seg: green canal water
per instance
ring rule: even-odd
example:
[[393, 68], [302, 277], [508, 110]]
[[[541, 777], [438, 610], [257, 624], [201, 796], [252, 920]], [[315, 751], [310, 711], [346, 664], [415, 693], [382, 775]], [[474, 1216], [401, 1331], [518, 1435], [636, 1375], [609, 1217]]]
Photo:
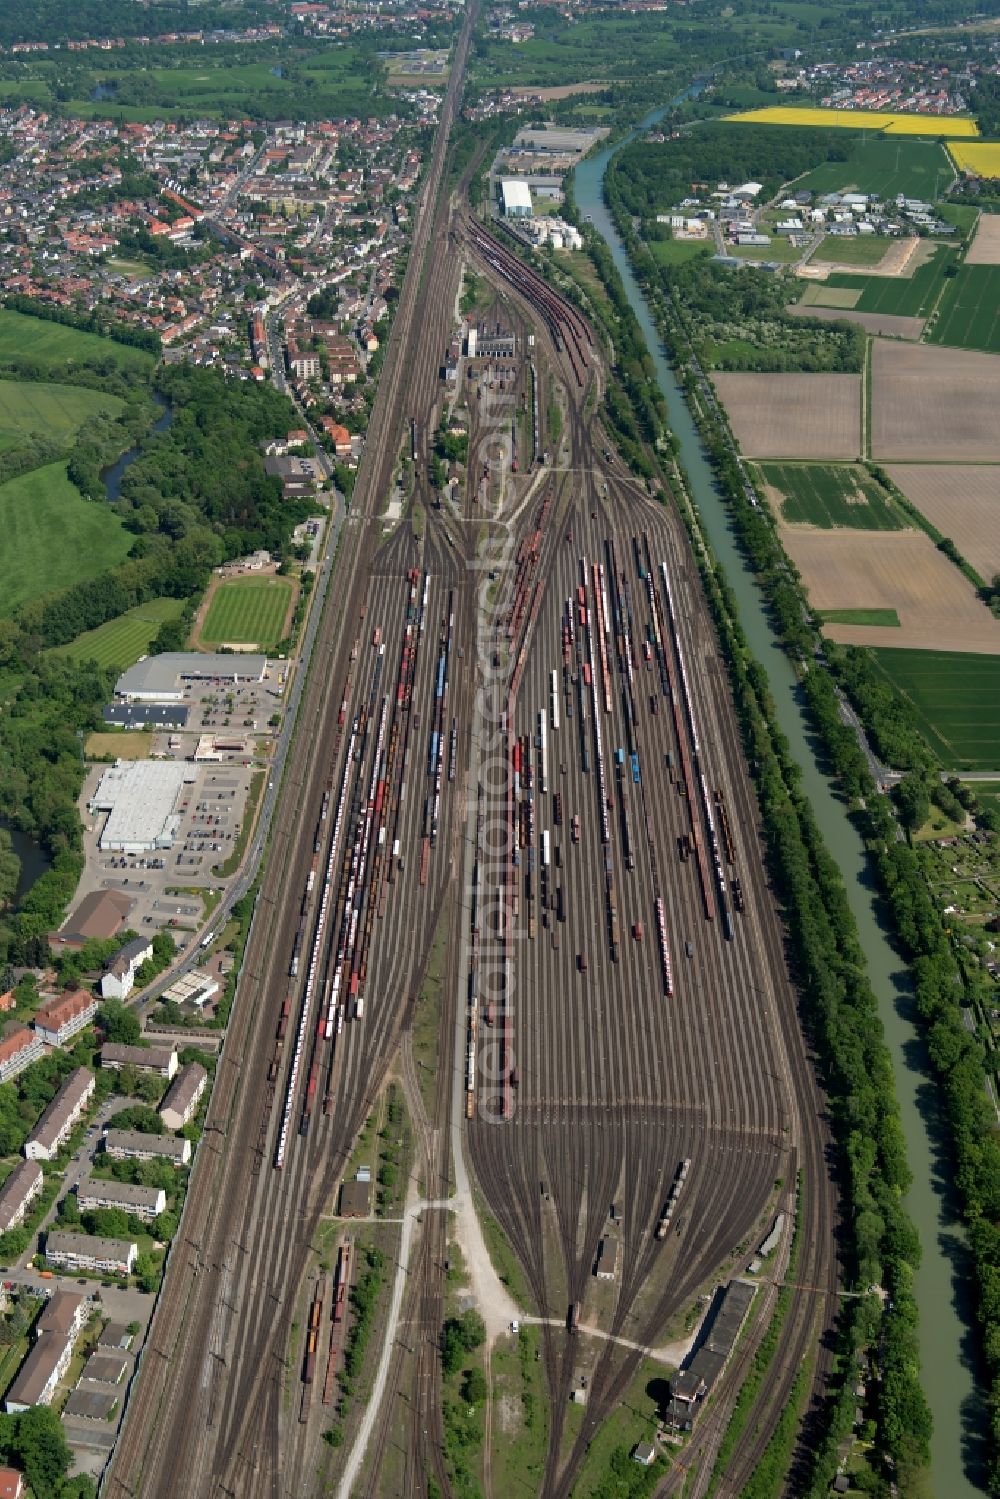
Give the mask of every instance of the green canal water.
[[[829, 850], [840, 867], [867, 961], [895, 1070], [901, 1117], [913, 1180], [906, 1204], [920, 1236], [923, 1254], [915, 1285], [920, 1317], [921, 1380], [933, 1414], [932, 1480], [935, 1499], [967, 1499], [987, 1492], [983, 1446], [989, 1419], [977, 1385], [977, 1365], [972, 1331], [973, 1311], [968, 1290], [971, 1273], [951, 1187], [949, 1164], [936, 1108], [936, 1092], [912, 1018], [913, 1002], [907, 972], [882, 923], [870, 865], [861, 840], [823, 769], [821, 751], [810, 728], [794, 673], [771, 624], [761, 592], [738, 547], [726, 506], [717, 490], [700, 438], [689, 413], [679, 384], [668, 363], [649, 308], [603, 200], [602, 184], [607, 163], [631, 137], [580, 164], [574, 177], [578, 209], [606, 239], [647, 342], [702, 523], [737, 598], [741, 622], [754, 655], [767, 671], [780, 725], [802, 772], [802, 781]], [[640, 128], [650, 126], [664, 111], [649, 115]]]

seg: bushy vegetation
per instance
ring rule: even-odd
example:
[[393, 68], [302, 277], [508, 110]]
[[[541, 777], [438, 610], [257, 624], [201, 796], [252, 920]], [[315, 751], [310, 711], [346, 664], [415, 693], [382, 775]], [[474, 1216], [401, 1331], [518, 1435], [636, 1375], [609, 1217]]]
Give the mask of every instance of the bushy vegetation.
[[382, 1287], [385, 1257], [377, 1247], [369, 1246], [364, 1250], [363, 1269], [350, 1293], [353, 1318], [350, 1324], [344, 1348], [343, 1373], [340, 1377], [341, 1386], [345, 1394], [352, 1392], [354, 1382], [360, 1374], [373, 1328], [379, 1293]]

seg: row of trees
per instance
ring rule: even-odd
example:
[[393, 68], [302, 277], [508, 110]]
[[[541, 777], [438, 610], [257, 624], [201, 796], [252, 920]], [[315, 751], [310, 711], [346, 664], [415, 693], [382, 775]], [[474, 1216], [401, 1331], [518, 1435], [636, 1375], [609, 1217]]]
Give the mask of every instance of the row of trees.
[[3, 301], [7, 307], [34, 317], [68, 326], [105, 337], [124, 345], [139, 348], [158, 356], [161, 349], [159, 335], [152, 331], [115, 321], [106, 310], [96, 309], [91, 313], [84, 313], [15, 293], [9, 293]]

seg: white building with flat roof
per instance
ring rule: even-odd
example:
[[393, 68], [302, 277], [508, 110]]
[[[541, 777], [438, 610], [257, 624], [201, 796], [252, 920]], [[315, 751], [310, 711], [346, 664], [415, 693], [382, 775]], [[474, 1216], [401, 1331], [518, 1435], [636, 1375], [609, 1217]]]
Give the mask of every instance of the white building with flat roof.
[[116, 683], [115, 697], [128, 701], [179, 702], [183, 700], [186, 686], [192, 682], [236, 685], [262, 681], [267, 665], [267, 658], [262, 655], [241, 652], [237, 654], [182, 652], [170, 652], [145, 658], [126, 670]]
[[502, 210], [505, 217], [530, 217], [532, 213], [532, 202], [530, 189], [524, 180], [511, 178], [501, 180], [501, 200]]
[[88, 806], [92, 814], [107, 812], [107, 820], [98, 840], [101, 851], [137, 853], [172, 847], [180, 822], [180, 813], [177, 808], [185, 782], [193, 781], [195, 773], [188, 765], [170, 761], [139, 760], [118, 763], [104, 772]]

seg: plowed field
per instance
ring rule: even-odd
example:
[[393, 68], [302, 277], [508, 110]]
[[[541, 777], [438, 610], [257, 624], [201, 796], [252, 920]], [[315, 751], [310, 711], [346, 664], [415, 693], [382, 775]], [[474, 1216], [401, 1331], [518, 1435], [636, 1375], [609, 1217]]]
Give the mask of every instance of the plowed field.
[[730, 373], [713, 376], [720, 397], [727, 410], [732, 430], [745, 456], [755, 458], [795, 458], [856, 459], [860, 453], [860, 375], [843, 374], [756, 374]]
[[891, 465], [888, 470], [891, 479], [919, 511], [942, 533], [953, 540], [959, 551], [987, 582], [1000, 571], [1000, 467], [968, 465]]
[[[958, 461], [987, 463], [1000, 460], [1000, 357], [977, 352], [875, 340], [872, 361], [872, 455], [877, 460], [941, 462]], [[784, 378], [746, 376], [729, 378]]]

